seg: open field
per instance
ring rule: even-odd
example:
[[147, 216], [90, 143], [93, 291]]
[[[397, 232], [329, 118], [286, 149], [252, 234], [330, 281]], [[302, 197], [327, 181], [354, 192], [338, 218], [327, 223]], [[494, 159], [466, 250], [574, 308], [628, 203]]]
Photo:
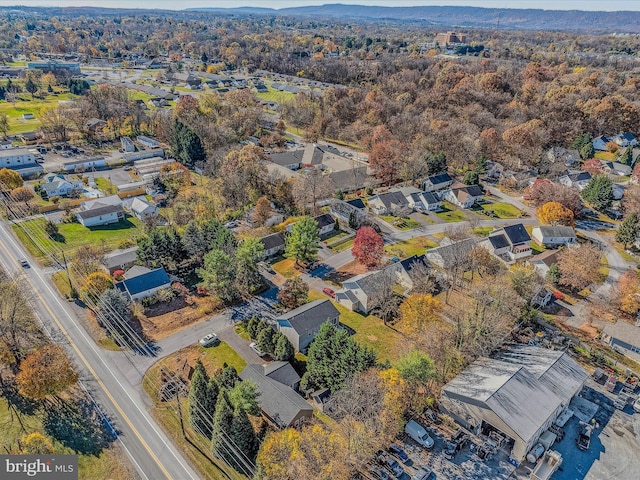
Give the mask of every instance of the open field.
[[507, 219], [516, 218], [520, 217], [522, 212], [515, 206], [505, 202], [498, 202], [494, 203], [489, 203], [481, 205], [481, 210], [489, 212], [493, 212], [498, 218], [503, 219]]
[[276, 102], [280, 104], [292, 104], [295, 102], [296, 94], [293, 93], [276, 90], [269, 88], [269, 92], [257, 93], [256, 96], [260, 99], [271, 102]]
[[90, 244], [103, 247], [106, 251], [118, 248], [122, 242], [134, 240], [143, 233], [142, 222], [134, 217], [128, 217], [124, 220], [110, 225], [88, 228], [77, 223], [65, 224], [58, 224], [59, 232], [64, 241], [53, 241], [44, 233], [45, 218], [39, 218], [12, 225], [13, 230], [32, 256], [41, 258], [45, 255], [34, 243], [27, 232], [38, 242], [50, 251], [61, 249], [68, 253], [80, 246]]
[[[57, 107], [60, 101], [69, 100], [76, 97], [68, 93], [60, 93], [46, 96], [44, 100], [31, 98], [30, 94], [26, 93], [22, 93], [17, 96], [18, 100], [14, 102], [0, 101], [0, 115], [7, 115], [9, 118], [10, 131], [8, 133], [13, 134], [36, 130], [41, 126], [40, 116], [44, 110]], [[33, 114], [36, 118], [28, 120], [23, 119], [23, 114]]]

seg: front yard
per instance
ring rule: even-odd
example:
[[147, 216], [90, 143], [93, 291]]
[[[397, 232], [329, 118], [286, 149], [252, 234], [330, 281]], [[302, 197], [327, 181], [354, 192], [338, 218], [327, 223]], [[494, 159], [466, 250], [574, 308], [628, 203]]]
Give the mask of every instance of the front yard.
[[438, 212], [434, 212], [438, 217], [447, 222], [455, 223], [467, 220], [467, 216], [460, 210], [456, 208], [452, 203], [446, 202], [442, 202], [442, 209]]
[[490, 212], [498, 218], [503, 219], [508, 219], [517, 218], [521, 217], [523, 212], [512, 204], [504, 202], [498, 202], [494, 203], [488, 203], [480, 205], [480, 210], [484, 212]]
[[143, 233], [142, 222], [135, 217], [127, 216], [125, 220], [109, 225], [87, 228], [78, 223], [59, 223], [58, 227], [61, 241], [53, 241], [44, 233], [45, 218], [37, 218], [12, 225], [13, 230], [32, 256], [37, 257], [43, 257], [44, 253], [35, 245], [33, 239], [37, 242], [44, 245], [50, 249], [57, 248], [67, 251], [72, 250], [80, 246], [90, 244], [102, 247], [107, 251], [117, 249], [125, 242], [130, 245], [135, 243], [136, 238]]
[[389, 224], [400, 230], [409, 230], [418, 228], [422, 225], [415, 220], [410, 218], [403, 218], [390, 215], [379, 215], [379, 219], [380, 218]]
[[401, 241], [384, 247], [385, 254], [403, 259], [416, 255], [423, 255], [427, 249], [434, 248], [438, 246], [436, 242], [425, 237], [417, 237], [415, 238]]

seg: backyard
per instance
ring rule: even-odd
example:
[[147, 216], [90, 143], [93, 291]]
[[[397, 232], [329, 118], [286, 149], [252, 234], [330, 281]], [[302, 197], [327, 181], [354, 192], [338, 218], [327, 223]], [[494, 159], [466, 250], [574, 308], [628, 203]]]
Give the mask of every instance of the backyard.
[[417, 228], [421, 226], [421, 224], [415, 220], [407, 217], [398, 217], [390, 215], [380, 215], [379, 217], [386, 222], [391, 225], [401, 230], [408, 230]]
[[497, 218], [504, 219], [518, 218], [521, 217], [523, 212], [513, 205], [505, 202], [497, 202], [495, 203], [487, 203], [480, 205], [480, 210], [486, 212], [492, 212]]

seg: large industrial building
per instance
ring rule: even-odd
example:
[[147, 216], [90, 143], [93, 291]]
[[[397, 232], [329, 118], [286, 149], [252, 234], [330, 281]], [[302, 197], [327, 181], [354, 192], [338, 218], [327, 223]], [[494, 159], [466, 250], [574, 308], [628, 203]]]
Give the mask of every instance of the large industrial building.
[[565, 353], [533, 346], [517, 346], [501, 352], [496, 358], [480, 358], [442, 388], [440, 407], [464, 428], [474, 435], [487, 435], [494, 430], [505, 436], [512, 445], [511, 458], [517, 463], [521, 462], [538, 441], [540, 437], [555, 421], [584, 386], [588, 373]]

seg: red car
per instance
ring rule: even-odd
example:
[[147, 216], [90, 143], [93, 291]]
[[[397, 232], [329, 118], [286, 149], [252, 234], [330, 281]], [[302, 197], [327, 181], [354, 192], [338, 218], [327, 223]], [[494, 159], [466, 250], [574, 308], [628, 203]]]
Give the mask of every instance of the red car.
[[335, 291], [330, 288], [323, 288], [322, 292], [331, 297], [331, 298], [335, 298]]

